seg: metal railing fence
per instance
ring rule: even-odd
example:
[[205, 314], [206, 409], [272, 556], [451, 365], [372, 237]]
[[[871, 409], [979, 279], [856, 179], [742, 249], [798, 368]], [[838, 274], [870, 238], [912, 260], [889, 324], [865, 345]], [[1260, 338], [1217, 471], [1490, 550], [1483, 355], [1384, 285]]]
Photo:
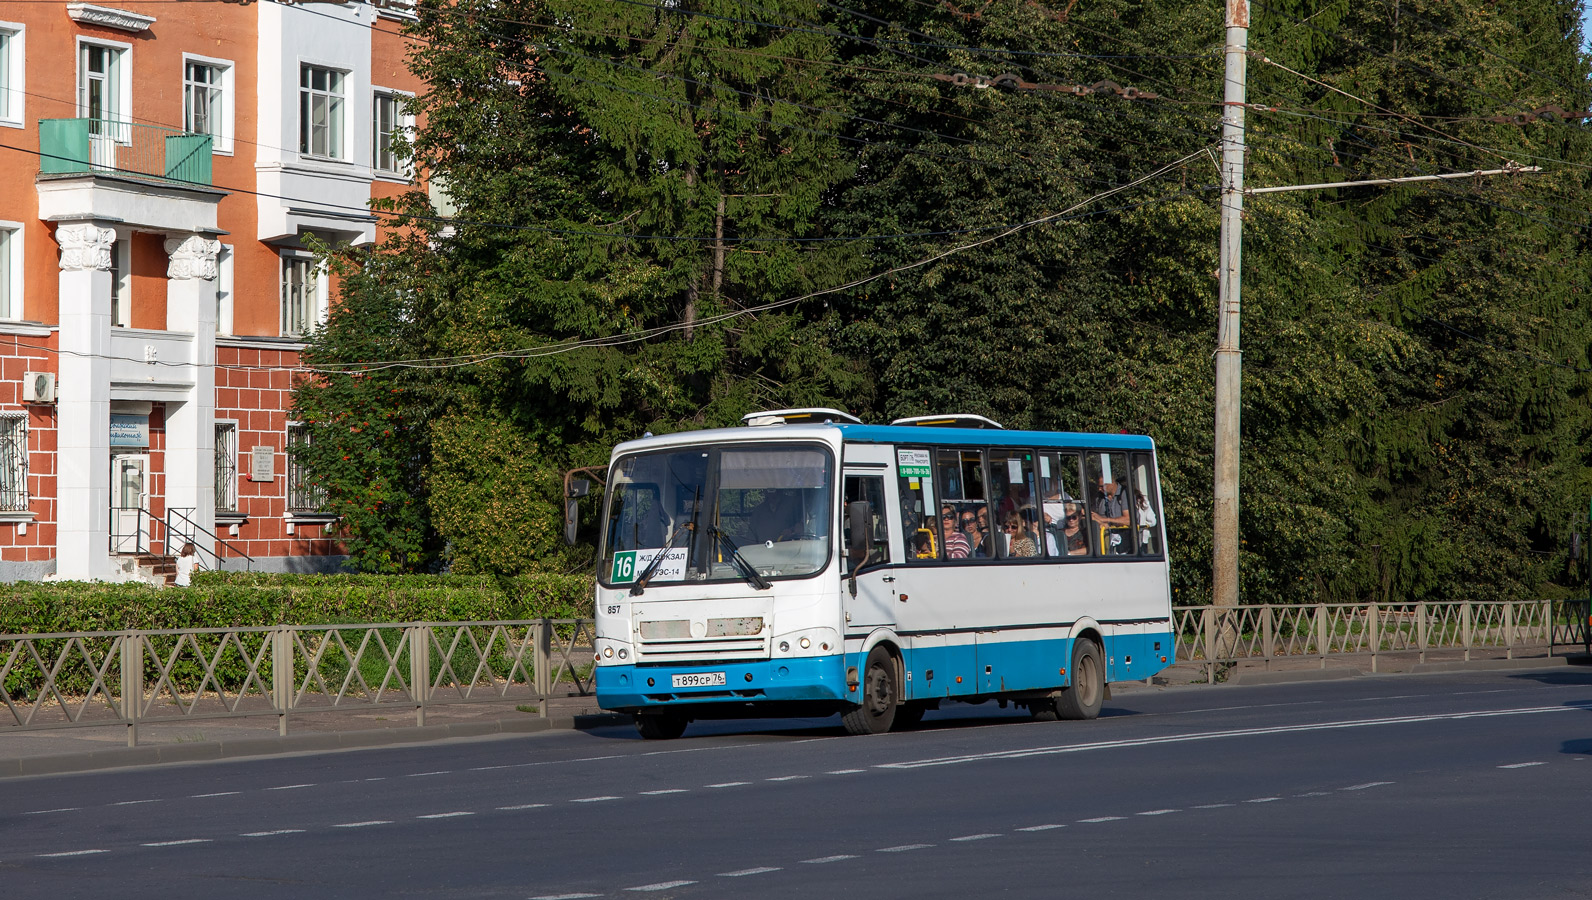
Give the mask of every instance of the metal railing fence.
[[1325, 666], [1328, 657], [1352, 655], [1369, 657], [1372, 671], [1377, 671], [1378, 657], [1390, 653], [1415, 653], [1423, 663], [1430, 651], [1460, 651], [1468, 662], [1473, 650], [1504, 650], [1508, 659], [1525, 647], [1544, 648], [1581, 642], [1575, 619], [1569, 604], [1546, 601], [1453, 602], [1394, 604], [1243, 605], [1224, 609], [1210, 606], [1174, 607], [1175, 661], [1204, 663], [1212, 679], [1217, 665], [1250, 660], [1315, 657]]
[[279, 734], [287, 734], [290, 716], [336, 711], [412, 711], [417, 725], [425, 725], [426, 709], [446, 704], [496, 702], [536, 703], [545, 717], [549, 698], [592, 694], [594, 622], [588, 619], [540, 619], [490, 622], [401, 623], [0, 635], [0, 727], [21, 730], [126, 726], [128, 746], [137, 746], [140, 726], [256, 716], [277, 716]]
[[117, 174], [209, 185], [212, 179], [212, 137], [159, 126], [112, 119], [77, 118], [40, 120], [41, 174], [75, 174], [102, 171]]

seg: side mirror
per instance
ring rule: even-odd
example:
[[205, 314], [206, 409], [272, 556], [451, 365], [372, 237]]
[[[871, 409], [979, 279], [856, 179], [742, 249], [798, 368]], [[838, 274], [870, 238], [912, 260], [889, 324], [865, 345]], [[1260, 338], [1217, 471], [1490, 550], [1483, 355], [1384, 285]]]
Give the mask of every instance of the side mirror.
[[1582, 557], [1582, 535], [1578, 532], [1574, 532], [1570, 538], [1569, 555], [1571, 560], [1579, 561]]
[[575, 499], [583, 498], [589, 495], [590, 491], [591, 483], [590, 479], [579, 478], [570, 480], [569, 489], [567, 493], [568, 498]]
[[864, 501], [852, 501], [847, 507], [848, 535], [848, 559], [853, 572], [867, 561], [871, 544], [872, 511], [870, 502]]

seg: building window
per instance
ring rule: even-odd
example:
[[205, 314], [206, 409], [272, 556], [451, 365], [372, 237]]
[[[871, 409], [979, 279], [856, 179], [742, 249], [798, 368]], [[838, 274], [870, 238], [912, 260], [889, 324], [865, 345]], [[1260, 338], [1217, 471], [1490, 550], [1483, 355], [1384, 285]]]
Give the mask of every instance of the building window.
[[308, 426], [300, 424], [289, 424], [287, 434], [288, 508], [290, 512], [312, 513], [323, 511], [326, 501], [325, 491], [321, 486], [311, 483], [307, 470], [300, 460], [299, 453], [311, 443], [311, 436]]
[[112, 263], [111, 274], [112, 299], [111, 324], [117, 327], [131, 327], [131, 275], [130, 240], [117, 239], [111, 246], [110, 253]]
[[23, 35], [21, 26], [0, 23], [0, 122], [19, 126], [24, 124], [24, 86], [25, 68], [23, 56]]
[[220, 61], [190, 59], [184, 61], [184, 130], [190, 133], [212, 135], [212, 150], [227, 153], [232, 151], [232, 73], [230, 65]]
[[281, 319], [283, 336], [296, 337], [307, 335], [319, 321], [320, 278], [318, 270], [313, 259], [307, 256], [285, 255], [282, 259], [282, 308]]
[[215, 427], [215, 508], [217, 513], [231, 513], [236, 511], [238, 506], [237, 461], [238, 457], [237, 442], [237, 424], [230, 422], [216, 422]]
[[21, 250], [21, 228], [4, 222], [0, 227], [0, 319], [19, 320], [23, 315], [22, 267]]
[[372, 134], [372, 166], [376, 171], [405, 178], [410, 178], [409, 165], [395, 152], [393, 144], [395, 137], [406, 132], [411, 123], [403, 111], [404, 95], [387, 92], [376, 92], [374, 96]]
[[128, 143], [131, 136], [126, 123], [130, 96], [125, 63], [126, 51], [119, 48], [84, 42], [79, 45], [80, 52], [78, 78], [78, 115], [93, 120], [90, 133], [99, 140], [95, 142], [96, 155], [94, 161], [96, 165], [114, 166], [114, 147], [105, 146], [111, 142]]
[[26, 418], [24, 414], [0, 414], [0, 510], [14, 512], [28, 510], [27, 465], [28, 458]]
[[305, 65], [301, 67], [300, 108], [300, 153], [330, 159], [344, 159], [344, 73], [331, 69]]

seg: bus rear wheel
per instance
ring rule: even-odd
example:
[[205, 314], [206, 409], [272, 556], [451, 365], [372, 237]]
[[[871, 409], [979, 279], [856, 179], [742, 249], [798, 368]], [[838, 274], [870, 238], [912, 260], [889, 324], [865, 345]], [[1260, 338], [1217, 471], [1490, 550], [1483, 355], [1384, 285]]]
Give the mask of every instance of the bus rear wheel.
[[1072, 659], [1072, 684], [1054, 700], [1057, 717], [1066, 720], [1085, 720], [1097, 718], [1103, 705], [1105, 690], [1105, 682], [1100, 649], [1094, 641], [1087, 639], [1074, 640]]
[[653, 740], [670, 740], [678, 738], [683, 734], [688, 724], [686, 718], [678, 713], [665, 713], [661, 714], [636, 714], [635, 723], [637, 730], [644, 739]]
[[895, 720], [900, 694], [895, 660], [884, 647], [875, 647], [866, 658], [860, 686], [860, 704], [843, 715], [843, 725], [848, 733], [854, 735], [882, 734], [889, 731]]

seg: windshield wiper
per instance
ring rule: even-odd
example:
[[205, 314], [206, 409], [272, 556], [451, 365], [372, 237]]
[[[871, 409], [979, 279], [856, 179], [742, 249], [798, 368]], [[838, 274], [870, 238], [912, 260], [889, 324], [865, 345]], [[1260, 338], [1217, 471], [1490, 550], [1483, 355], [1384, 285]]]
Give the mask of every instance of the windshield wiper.
[[631, 596], [638, 596], [642, 594], [650, 580], [659, 568], [667, 555], [674, 547], [675, 542], [679, 535], [694, 530], [696, 526], [694, 517], [689, 521], [677, 523], [666, 541], [664, 546], [643, 571], [631, 587], [629, 592]]
[[726, 532], [716, 526], [710, 526], [710, 534], [717, 538], [721, 546], [728, 549], [731, 561], [742, 571], [748, 581], [758, 590], [767, 590], [772, 586], [744, 557], [740, 552], [738, 547]]

